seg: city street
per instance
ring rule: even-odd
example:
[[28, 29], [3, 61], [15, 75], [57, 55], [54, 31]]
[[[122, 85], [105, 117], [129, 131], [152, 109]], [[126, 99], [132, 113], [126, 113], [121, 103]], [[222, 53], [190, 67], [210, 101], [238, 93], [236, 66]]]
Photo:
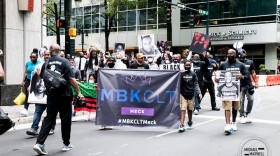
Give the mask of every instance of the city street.
[[[272, 86], [268, 87], [262, 87], [257, 90], [258, 95], [252, 115], [253, 119], [253, 123], [249, 124], [242, 124], [238, 123], [238, 130], [230, 135], [224, 135], [224, 111], [210, 111], [210, 102], [208, 92], [201, 105], [202, 109], [197, 116], [194, 116], [194, 130], [187, 130], [183, 133], [178, 133], [177, 129], [158, 128], [114, 127], [114, 130], [98, 130], [99, 126], [95, 126], [94, 121], [84, 121], [84, 120], [73, 122], [72, 130], [71, 143], [76, 147], [72, 151], [66, 152], [60, 151], [63, 145], [60, 130], [60, 123], [56, 127], [55, 134], [47, 138], [46, 145], [46, 149], [50, 155], [61, 156], [59, 155], [76, 156], [92, 156], [96, 155], [105, 156], [185, 156], [232, 156], [247, 155], [241, 152], [245, 146], [250, 147], [251, 151], [257, 148], [263, 148], [259, 140], [266, 145], [262, 150], [268, 153], [272, 156], [276, 156], [280, 154], [279, 142], [280, 138], [280, 102], [279, 98], [280, 86]], [[13, 130], [6, 133], [0, 137], [0, 156], [25, 156], [36, 155], [32, 148], [35, 143], [35, 138], [30, 137], [25, 134], [26, 129]], [[219, 108], [221, 106], [221, 101], [217, 100]]]

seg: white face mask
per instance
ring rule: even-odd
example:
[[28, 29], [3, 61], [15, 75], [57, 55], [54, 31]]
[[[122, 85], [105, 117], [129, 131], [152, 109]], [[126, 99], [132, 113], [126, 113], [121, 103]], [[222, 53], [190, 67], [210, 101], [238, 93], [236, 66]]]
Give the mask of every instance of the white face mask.
[[121, 62], [121, 59], [116, 59], [116, 62]]
[[94, 83], [94, 81], [93, 80], [89, 80], [89, 83]]
[[170, 61], [168, 60], [165, 61], [166, 64], [170, 64]]
[[153, 58], [148, 58], [148, 62], [151, 63], [153, 62]]

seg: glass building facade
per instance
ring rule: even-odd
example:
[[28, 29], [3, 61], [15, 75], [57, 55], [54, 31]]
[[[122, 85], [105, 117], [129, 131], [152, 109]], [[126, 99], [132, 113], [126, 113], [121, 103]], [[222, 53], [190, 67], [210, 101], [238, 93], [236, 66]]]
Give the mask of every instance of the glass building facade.
[[[119, 8], [115, 20], [112, 21], [112, 25], [111, 32], [130, 31], [144, 30], [157, 29], [166, 28], [166, 24], [165, 11], [164, 7], [158, 6], [158, 0], [147, 0], [146, 6], [137, 6], [130, 8], [126, 6]], [[104, 5], [91, 5], [93, 6], [88, 6], [73, 8], [72, 10], [71, 27], [76, 28], [78, 31], [84, 28], [85, 33], [100, 33], [105, 31], [105, 17], [104, 15], [105, 9]], [[47, 36], [51, 36], [55, 34], [49, 29], [47, 29]], [[50, 24], [54, 22], [54, 16], [47, 19]], [[64, 35], [64, 30], [61, 30], [61, 35]], [[62, 12], [63, 14], [63, 7]]]
[[[267, 23], [275, 23], [277, 15], [276, 14], [277, 4], [277, 0], [209, 0], [209, 13], [210, 25], [211, 27], [220, 26], [244, 25], [252, 24]], [[197, 12], [188, 10], [181, 10], [181, 21], [180, 25], [181, 29], [189, 29], [189, 16], [198, 14]], [[207, 10], [207, 0], [181, 0], [181, 2], [187, 4], [188, 7], [205, 10]], [[200, 25], [195, 27], [205, 27], [206, 23], [206, 18], [205, 16]]]

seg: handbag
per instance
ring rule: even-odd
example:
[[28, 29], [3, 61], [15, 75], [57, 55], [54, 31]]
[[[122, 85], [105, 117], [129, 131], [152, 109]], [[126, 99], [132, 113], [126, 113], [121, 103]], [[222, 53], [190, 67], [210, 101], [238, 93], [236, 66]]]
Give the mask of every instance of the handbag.
[[21, 86], [21, 91], [19, 95], [17, 96], [13, 102], [18, 105], [20, 105], [24, 103], [26, 97], [27, 96], [23, 93], [22, 88]]
[[56, 72], [49, 69], [47, 69], [47, 66], [49, 62], [48, 60], [45, 64], [45, 69], [43, 77], [44, 83], [44, 84], [47, 88], [54, 89], [59, 89], [67, 86], [67, 82], [64, 78], [63, 75], [60, 74]]
[[1, 135], [7, 131], [12, 127], [14, 127], [15, 123], [10, 119], [6, 113], [4, 113], [4, 112], [0, 107], [0, 135]]

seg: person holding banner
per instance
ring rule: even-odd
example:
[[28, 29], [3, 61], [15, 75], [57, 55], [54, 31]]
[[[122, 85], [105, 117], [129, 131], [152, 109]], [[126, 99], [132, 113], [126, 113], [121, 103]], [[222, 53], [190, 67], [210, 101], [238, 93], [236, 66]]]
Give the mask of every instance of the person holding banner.
[[159, 69], [158, 65], [154, 62], [154, 57], [152, 56], [148, 56], [148, 57], [147, 61], [150, 69], [153, 70], [158, 70]]
[[187, 122], [189, 131], [191, 129], [192, 129], [193, 122], [192, 121], [192, 115], [194, 108], [194, 92], [195, 92], [199, 93], [199, 97], [201, 100], [202, 96], [199, 87], [198, 83], [198, 79], [196, 75], [192, 70], [191, 72], [191, 61], [187, 60], [186, 61], [184, 64], [185, 71], [181, 74], [181, 82], [180, 101], [180, 123], [179, 132], [184, 132], [185, 130], [184, 121], [185, 123], [185, 114], [187, 109], [188, 117], [188, 122]]
[[[227, 101], [223, 100], [222, 103], [223, 107], [225, 111], [225, 118], [226, 124], [224, 128], [225, 135], [226, 134], [231, 134], [232, 131], [236, 131], [237, 129], [236, 120], [237, 114], [240, 108], [240, 100], [238, 101]], [[236, 79], [240, 80], [241, 79], [245, 79], [249, 77], [249, 75], [246, 69], [244, 64], [236, 60], [236, 58], [237, 50], [233, 49], [229, 49], [227, 53], [227, 56], [228, 60], [220, 65], [219, 70], [234, 71], [238, 70], [239, 72], [239, 74], [237, 74]], [[219, 80], [219, 79], [216, 77], [215, 79], [218, 84]], [[230, 124], [230, 120], [232, 114], [232, 124], [231, 122]]]

